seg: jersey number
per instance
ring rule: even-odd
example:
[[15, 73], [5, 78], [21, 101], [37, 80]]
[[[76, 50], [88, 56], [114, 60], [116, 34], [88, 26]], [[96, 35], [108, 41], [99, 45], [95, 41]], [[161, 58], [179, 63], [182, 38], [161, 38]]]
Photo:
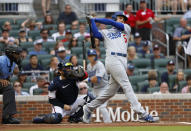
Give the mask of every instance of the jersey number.
[[127, 37], [124, 33], [123, 35], [125, 42], [126, 44], [128, 40], [127, 41]]

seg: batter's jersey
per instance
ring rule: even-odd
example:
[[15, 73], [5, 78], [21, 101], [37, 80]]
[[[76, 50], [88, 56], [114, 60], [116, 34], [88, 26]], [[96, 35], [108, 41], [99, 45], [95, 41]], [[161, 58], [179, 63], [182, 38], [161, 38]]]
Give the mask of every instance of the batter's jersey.
[[103, 63], [101, 61], [97, 60], [96, 64], [93, 66], [91, 66], [90, 62], [87, 66], [87, 71], [89, 78], [93, 77], [94, 76], [101, 77], [101, 81], [99, 83], [95, 83], [93, 84], [93, 88], [101, 88], [106, 86], [108, 82], [108, 76], [106, 72], [106, 70]]
[[125, 24], [124, 25], [124, 31], [118, 30], [120, 29], [115, 28], [100, 30], [101, 35], [102, 34], [104, 41], [104, 45], [106, 49], [106, 56], [112, 55], [111, 54], [111, 52], [127, 54], [128, 43], [131, 31], [131, 29], [129, 25]]

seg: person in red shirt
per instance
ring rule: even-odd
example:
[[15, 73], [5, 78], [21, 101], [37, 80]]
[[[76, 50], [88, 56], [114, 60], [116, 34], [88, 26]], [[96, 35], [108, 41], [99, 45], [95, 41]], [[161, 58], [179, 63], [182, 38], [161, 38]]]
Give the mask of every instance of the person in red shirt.
[[136, 18], [134, 14], [132, 12], [132, 5], [130, 4], [126, 4], [126, 8], [124, 12], [123, 11], [124, 14], [128, 19], [125, 23], [129, 25], [130, 25], [131, 29], [131, 33], [134, 34], [135, 34], [136, 26]]
[[140, 0], [140, 10], [137, 11], [136, 16], [136, 23], [138, 30], [138, 31], [141, 35], [143, 40], [150, 40], [150, 34], [152, 26], [152, 25], [154, 22], [158, 22], [165, 19], [170, 18], [167, 16], [168, 17], [163, 17], [159, 18], [155, 17], [155, 16], [152, 10], [147, 8], [147, 4], [145, 0]]

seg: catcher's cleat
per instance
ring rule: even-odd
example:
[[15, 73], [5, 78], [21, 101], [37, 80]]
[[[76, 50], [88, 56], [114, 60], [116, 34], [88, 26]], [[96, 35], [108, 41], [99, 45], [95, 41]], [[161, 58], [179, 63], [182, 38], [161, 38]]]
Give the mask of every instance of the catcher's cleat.
[[44, 116], [38, 116], [32, 119], [34, 120], [32, 122], [37, 124], [44, 123]]
[[139, 120], [139, 122], [148, 122], [152, 123], [155, 122], [159, 122], [159, 117], [152, 117], [152, 116], [148, 114], [148, 115], [140, 117]]
[[83, 109], [84, 115], [83, 113], [83, 118], [82, 118], [84, 123], [90, 123], [91, 117], [91, 112], [85, 104], [83, 107]]

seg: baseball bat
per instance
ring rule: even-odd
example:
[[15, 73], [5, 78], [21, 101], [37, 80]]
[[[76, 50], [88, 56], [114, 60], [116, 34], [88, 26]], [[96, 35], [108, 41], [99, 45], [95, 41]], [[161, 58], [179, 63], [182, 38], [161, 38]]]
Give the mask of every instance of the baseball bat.
[[83, 67], [85, 71], [86, 69], [86, 50], [85, 41], [83, 41], [82, 44], [83, 57]]
[[90, 30], [90, 33], [91, 45], [94, 50], [96, 48], [95, 44], [95, 40], [93, 36], [92, 30], [91, 23], [90, 19], [86, 17]]

